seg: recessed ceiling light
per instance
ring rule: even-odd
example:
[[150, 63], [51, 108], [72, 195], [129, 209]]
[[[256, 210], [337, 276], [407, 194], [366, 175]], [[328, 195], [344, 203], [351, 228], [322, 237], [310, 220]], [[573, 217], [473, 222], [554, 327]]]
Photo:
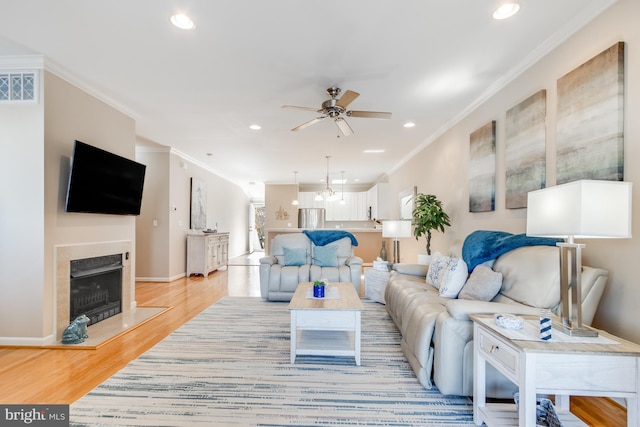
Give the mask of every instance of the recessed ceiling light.
[[403, 126], [403, 127], [408, 128], [410, 128], [415, 127], [415, 123], [413, 122], [406, 122]]
[[371, 154], [384, 153], [384, 150], [382, 149], [367, 149], [363, 151], [364, 153]]
[[494, 11], [493, 16], [494, 19], [499, 20], [505, 19], [510, 17], [514, 15], [519, 11], [520, 7], [518, 3], [512, 2], [508, 2], [503, 4]]
[[170, 20], [173, 25], [181, 29], [189, 30], [195, 28], [195, 24], [192, 19], [187, 16], [183, 14], [175, 14], [170, 17]]
[[260, 130], [261, 128], [261, 126], [256, 124], [253, 124], [248, 127], [252, 130]]

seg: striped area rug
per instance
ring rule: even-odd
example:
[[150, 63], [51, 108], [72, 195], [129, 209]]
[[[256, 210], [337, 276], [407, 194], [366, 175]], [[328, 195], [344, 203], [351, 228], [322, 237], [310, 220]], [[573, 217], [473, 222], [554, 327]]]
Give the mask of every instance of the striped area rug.
[[400, 349], [400, 336], [382, 305], [363, 299], [361, 366], [356, 366], [352, 358], [299, 356], [295, 364], [290, 364], [289, 318], [288, 303], [266, 302], [259, 298], [225, 297], [198, 315], [71, 406], [70, 411], [70, 426], [324, 426], [354, 425], [381, 426], [453, 426], [472, 425], [472, 404], [469, 398], [444, 396], [435, 389], [427, 391], [419, 384]]

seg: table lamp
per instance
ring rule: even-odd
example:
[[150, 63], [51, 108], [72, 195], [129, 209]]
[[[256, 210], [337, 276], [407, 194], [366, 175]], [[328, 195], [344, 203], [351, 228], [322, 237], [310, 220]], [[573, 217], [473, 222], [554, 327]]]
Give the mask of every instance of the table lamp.
[[575, 336], [598, 336], [597, 330], [582, 325], [581, 271], [582, 271], [581, 252], [586, 245], [574, 243], [574, 238], [631, 238], [631, 202], [632, 186], [631, 182], [588, 180], [581, 180], [534, 191], [528, 193], [527, 220], [527, 235], [534, 236], [564, 238], [565, 242], [556, 243], [560, 250], [560, 271], [561, 313], [563, 332]]
[[400, 263], [400, 249], [399, 238], [411, 237], [411, 221], [397, 220], [391, 220], [387, 221], [383, 221], [383, 225], [382, 238], [393, 238], [393, 263]]

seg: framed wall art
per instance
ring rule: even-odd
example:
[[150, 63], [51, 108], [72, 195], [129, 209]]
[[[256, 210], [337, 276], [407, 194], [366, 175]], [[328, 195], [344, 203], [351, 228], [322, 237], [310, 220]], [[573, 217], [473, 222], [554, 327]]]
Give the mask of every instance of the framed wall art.
[[546, 187], [546, 90], [541, 90], [507, 111], [506, 116], [506, 133], [505, 154], [506, 174], [505, 178], [506, 194], [505, 205], [507, 209], [525, 208], [527, 204], [527, 192]]
[[493, 120], [470, 134], [470, 156], [469, 179], [469, 208], [470, 212], [483, 212], [495, 210], [495, 153], [496, 131], [496, 122]]
[[624, 98], [624, 42], [619, 42], [559, 79], [557, 83], [558, 99], [557, 124], [557, 183], [560, 184], [582, 179], [611, 180], [623, 180], [623, 154], [624, 140], [623, 136]]
[[199, 230], [206, 229], [206, 211], [207, 201], [206, 184], [201, 180], [191, 177], [191, 194], [190, 217], [190, 228], [194, 230]]

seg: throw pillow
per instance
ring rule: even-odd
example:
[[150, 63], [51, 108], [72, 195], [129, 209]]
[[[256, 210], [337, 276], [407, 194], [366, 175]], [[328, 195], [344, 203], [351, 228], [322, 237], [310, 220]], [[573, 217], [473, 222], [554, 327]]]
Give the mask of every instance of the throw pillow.
[[463, 299], [486, 301], [490, 301], [497, 295], [501, 288], [503, 278], [501, 273], [493, 271], [491, 268], [483, 265], [478, 265], [472, 272], [467, 282], [459, 293], [458, 298]]
[[440, 279], [439, 290], [439, 295], [446, 298], [456, 298], [468, 279], [468, 270], [466, 262], [460, 258], [449, 258], [446, 269], [444, 271]]
[[293, 248], [283, 247], [284, 261], [284, 266], [299, 266], [307, 264], [307, 254], [305, 248]]
[[313, 264], [323, 267], [338, 267], [338, 259], [337, 254], [338, 250], [338, 246], [334, 245], [328, 245], [326, 246], [315, 246], [313, 250]]
[[442, 255], [439, 251], [433, 254], [428, 270], [426, 277], [426, 283], [436, 288], [439, 288], [439, 284], [444, 273], [447, 267], [449, 261], [449, 257]]

